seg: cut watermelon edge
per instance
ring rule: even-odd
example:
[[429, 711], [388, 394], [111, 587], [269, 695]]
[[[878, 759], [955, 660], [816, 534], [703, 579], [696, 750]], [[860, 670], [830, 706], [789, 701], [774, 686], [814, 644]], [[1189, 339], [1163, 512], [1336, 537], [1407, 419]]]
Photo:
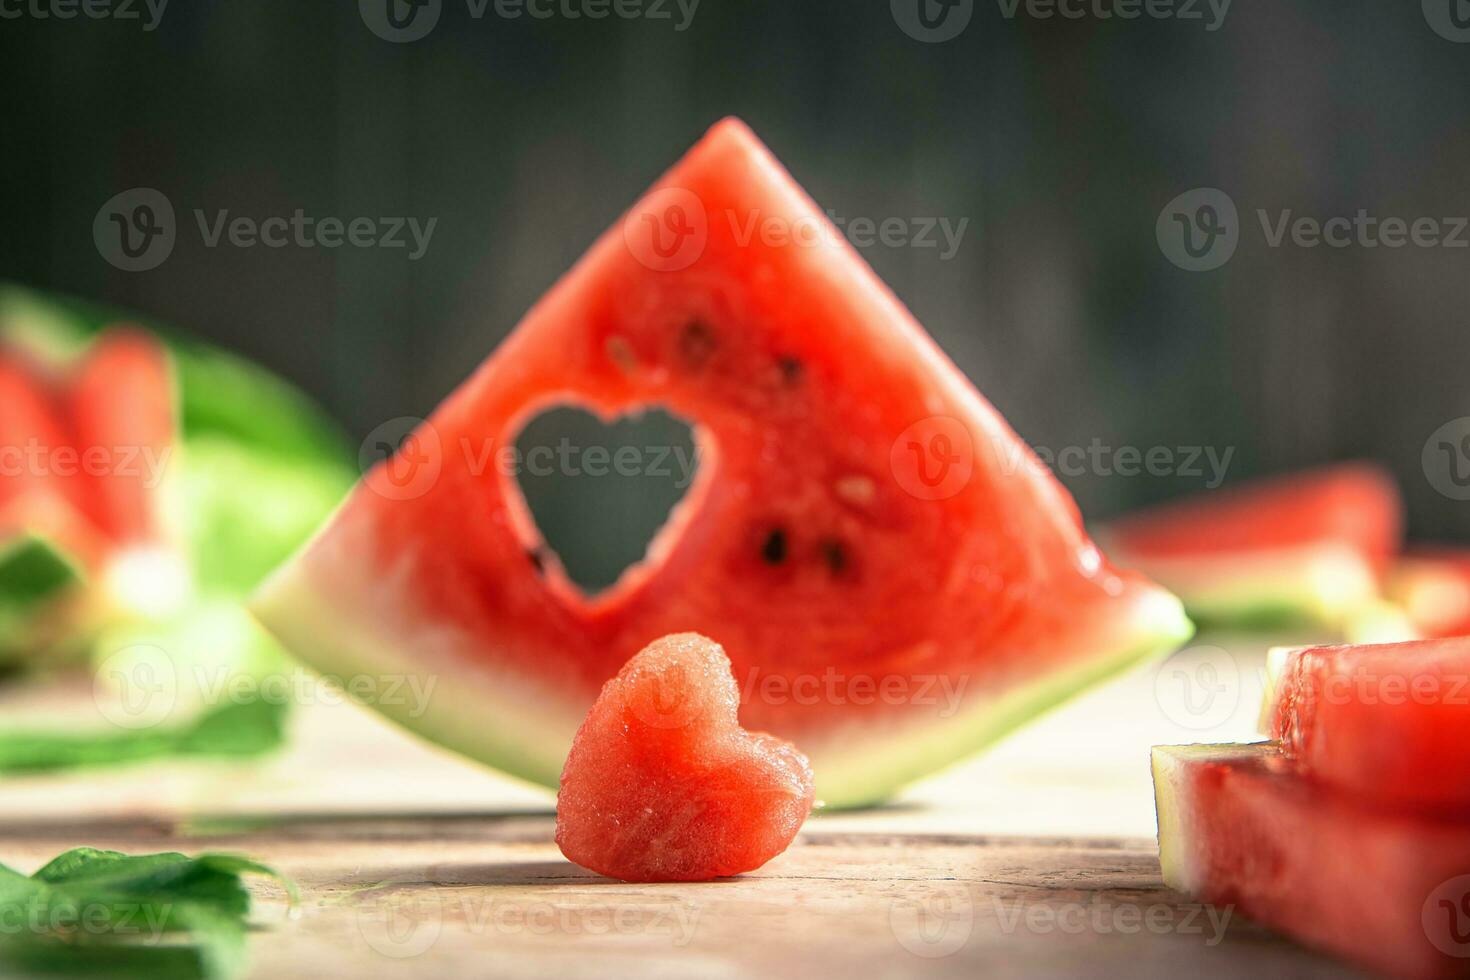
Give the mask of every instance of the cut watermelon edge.
[[1173, 559], [1147, 559], [1119, 552], [1120, 563], [1135, 569], [1181, 596], [1193, 618], [1202, 625], [1269, 627], [1300, 623], [1317, 623], [1338, 628], [1351, 621], [1355, 612], [1378, 599], [1379, 591], [1375, 567], [1354, 548], [1336, 544], [1323, 544], [1269, 551]]
[[[552, 684], [454, 653], [474, 643], [449, 629], [431, 635], [420, 629], [394, 638], [362, 622], [312, 580], [310, 554], [300, 554], [270, 577], [248, 605], [252, 614], [287, 650], [328, 678], [368, 678], [363, 689], [392, 691], [403, 677], [435, 679], [429, 697], [433, 709], [419, 712], [402, 698], [365, 700], [395, 723], [432, 742], [528, 782], [555, 790], [566, 751], [590, 704], [557, 691]], [[1165, 657], [1192, 638], [1194, 628], [1177, 599], [1156, 586], [1140, 584], [1130, 594], [1131, 601], [1114, 599], [1098, 608], [1114, 611], [1112, 621], [1078, 624], [1080, 634], [1103, 649], [1039, 679], [970, 703], [952, 717], [933, 724], [867, 725], [859, 721], [839, 731], [825, 732], [820, 745], [791, 738], [814, 762], [818, 800], [831, 809], [854, 808], [886, 801], [901, 787], [966, 758], [1044, 712], [1097, 683], [1138, 664]], [[391, 611], [404, 590], [393, 587], [393, 575], [381, 575], [373, 584], [374, 602]], [[380, 617], [411, 623], [415, 616]]]
[[1199, 871], [1190, 860], [1183, 826], [1184, 816], [1176, 787], [1184, 766], [1190, 761], [1203, 760], [1226, 762], [1251, 759], [1259, 753], [1264, 742], [1250, 743], [1198, 744], [1154, 746], [1151, 750], [1151, 765], [1157, 820], [1157, 839], [1162, 880], [1170, 889], [1189, 895], [1197, 895], [1203, 883]]

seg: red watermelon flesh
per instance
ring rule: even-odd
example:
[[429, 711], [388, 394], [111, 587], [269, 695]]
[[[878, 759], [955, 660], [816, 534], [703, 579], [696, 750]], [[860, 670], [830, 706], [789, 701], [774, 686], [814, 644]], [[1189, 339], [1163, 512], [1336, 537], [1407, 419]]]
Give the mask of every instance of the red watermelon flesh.
[[71, 467], [75, 448], [66, 427], [63, 408], [38, 367], [16, 351], [0, 349], [0, 488], [0, 543], [25, 535], [35, 535], [51, 542], [80, 562], [94, 566], [106, 549], [100, 534], [84, 514], [85, 490], [78, 481], [62, 476], [62, 467]]
[[602, 874], [630, 881], [691, 881], [734, 875], [758, 868], [789, 846], [813, 805], [813, 774], [807, 759], [791, 744], [769, 735], [746, 733], [737, 722], [739, 695], [728, 658], [717, 643], [693, 633], [661, 638], [633, 657], [603, 689], [576, 735], [562, 774], [557, 805], [557, 842], [567, 859]]
[[[45, 547], [56, 559], [38, 567], [66, 566], [87, 578], [87, 589], [66, 588], [64, 608], [47, 601], [11, 628], [24, 639], [8, 645], [7, 660], [42, 654], [40, 634], [65, 644], [111, 617], [172, 612], [188, 589], [188, 571], [165, 528], [163, 490], [176, 432], [171, 365], [162, 344], [143, 331], [113, 327], [99, 336], [74, 362], [42, 363], [17, 346], [0, 349], [0, 400], [5, 404], [0, 433], [0, 555], [35, 562], [35, 547]], [[15, 619], [17, 599], [0, 596]], [[30, 585], [12, 582], [24, 593]]]
[[150, 546], [167, 539], [161, 492], [163, 474], [170, 462], [176, 431], [174, 386], [167, 352], [157, 340], [140, 330], [114, 327], [96, 339], [67, 379], [65, 399], [77, 446], [90, 450], [103, 465], [92, 468], [85, 509], [96, 525], [119, 547]]
[[1367, 798], [1408, 807], [1470, 808], [1470, 637], [1371, 645], [1315, 647], [1284, 651], [1284, 662], [1274, 666], [1265, 734], [1279, 741], [1305, 775]]
[[1413, 548], [1396, 562], [1388, 579], [1387, 594], [1402, 609], [1415, 633], [1422, 638], [1438, 638], [1470, 635], [1470, 550], [1442, 546]]
[[1378, 595], [1379, 581], [1399, 547], [1402, 535], [1402, 506], [1396, 486], [1389, 475], [1374, 464], [1350, 463], [1218, 489], [1127, 516], [1111, 524], [1106, 538], [1118, 560], [1160, 581], [1181, 596], [1193, 616], [1214, 621], [1307, 619], [1336, 625]]
[[[654, 637], [691, 630], [719, 636], [733, 663], [746, 724], [796, 742], [814, 761], [820, 797], [833, 804], [866, 802], [969, 752], [1092, 681], [1183, 642], [1191, 629], [1175, 599], [1139, 576], [1115, 571], [1086, 537], [1072, 500], [1027, 450], [744, 125], [730, 119], [717, 126], [531, 310], [512, 334], [390, 459], [371, 471], [317, 538], [270, 580], [255, 599], [257, 616], [302, 658], [333, 675], [444, 675], [429, 708], [414, 715], [381, 699], [380, 708], [441, 743], [522, 776], [554, 785], [578, 723], [606, 680]], [[537, 413], [570, 403], [610, 418], [659, 406], [693, 423], [702, 461], [694, 484], [640, 562], [603, 594], [583, 596], [547, 551], [512, 475], [483, 461], [486, 448], [508, 446]], [[587, 534], [597, 534], [598, 513], [587, 514]]]
[[1304, 943], [1394, 976], [1462, 976], [1470, 953], [1470, 855], [1470, 820], [1389, 810], [1299, 777], [1277, 747], [1269, 744], [1205, 746], [1161, 746], [1153, 750], [1153, 773], [1159, 820], [1159, 845], [1163, 878], [1170, 887], [1243, 914]]

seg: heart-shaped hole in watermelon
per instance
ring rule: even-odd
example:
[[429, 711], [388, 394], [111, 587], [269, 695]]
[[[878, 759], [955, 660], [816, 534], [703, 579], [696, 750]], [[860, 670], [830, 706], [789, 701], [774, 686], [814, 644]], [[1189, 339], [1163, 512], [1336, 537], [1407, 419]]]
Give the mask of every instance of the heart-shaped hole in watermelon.
[[515, 480], [542, 541], [529, 543], [534, 561], [538, 546], [554, 553], [571, 582], [592, 597], [614, 585], [628, 567], [642, 560], [673, 510], [693, 485], [699, 464], [692, 428], [679, 418], [657, 408], [622, 416], [607, 423], [579, 407], [561, 406], [541, 412], [529, 421], [516, 437]]

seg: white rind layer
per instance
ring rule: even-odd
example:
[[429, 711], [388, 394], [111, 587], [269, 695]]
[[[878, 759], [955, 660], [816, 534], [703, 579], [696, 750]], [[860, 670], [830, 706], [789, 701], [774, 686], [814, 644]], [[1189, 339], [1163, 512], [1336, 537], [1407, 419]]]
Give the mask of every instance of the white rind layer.
[[[497, 669], [495, 652], [482, 649], [475, 638], [427, 620], [405, 602], [412, 593], [408, 567], [386, 574], [369, 573], [363, 565], [313, 549], [332, 549], [335, 537], [326, 535], [275, 574], [251, 603], [254, 614], [285, 646], [323, 674], [357, 682], [369, 691], [404, 690], [395, 682], [412, 675], [431, 691], [426, 706], [377, 699], [372, 705], [398, 723], [439, 744], [529, 781], [555, 787], [570, 742], [589, 705], [583, 691], [571, 696], [554, 685], [511, 668]], [[1140, 661], [1172, 652], [1193, 633], [1179, 602], [1161, 590], [1141, 586], [1136, 593], [1100, 606], [1110, 617], [1108, 624], [1079, 624], [1078, 636], [1097, 646], [1096, 652], [1023, 686], [965, 697], [951, 718], [920, 713], [876, 725], [871, 717], [854, 715], [852, 724], [823, 730], [819, 737], [798, 740], [817, 773], [817, 799], [837, 808], [886, 800], [897, 788], [968, 755], [1085, 688]]]
[[1341, 544], [1322, 544], [1236, 554], [1190, 556], [1186, 558], [1152, 558], [1135, 555], [1117, 546], [1112, 550], [1118, 563], [1131, 567], [1183, 598], [1192, 616], [1204, 621], [1224, 623], [1243, 620], [1306, 619], [1339, 627], [1376, 599], [1379, 590], [1374, 569], [1357, 550]]

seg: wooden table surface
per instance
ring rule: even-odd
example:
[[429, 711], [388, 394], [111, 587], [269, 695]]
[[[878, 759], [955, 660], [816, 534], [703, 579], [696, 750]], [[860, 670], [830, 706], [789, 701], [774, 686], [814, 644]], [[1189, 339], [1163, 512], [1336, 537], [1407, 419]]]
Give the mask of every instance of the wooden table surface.
[[[1258, 707], [1263, 641], [1209, 639], [1168, 663], [1133, 672], [1058, 710], [983, 756], [922, 783], [889, 806], [859, 813], [817, 813], [788, 852], [753, 874], [703, 885], [630, 885], [603, 879], [564, 861], [553, 842], [553, 796], [451, 757], [330, 696], [312, 697], [295, 714], [290, 749], [247, 764], [173, 763], [0, 781], [0, 861], [27, 872], [64, 848], [83, 844], [127, 850], [239, 850], [281, 869], [301, 885], [303, 902], [291, 913], [273, 886], [262, 885], [251, 954], [252, 977], [551, 977], [911, 976], [1337, 976], [1351, 972], [1225, 911], [1201, 905], [1165, 889], [1159, 878], [1148, 767], [1150, 744], [1251, 737]], [[79, 710], [89, 693], [55, 686], [0, 693], [5, 727]]]

